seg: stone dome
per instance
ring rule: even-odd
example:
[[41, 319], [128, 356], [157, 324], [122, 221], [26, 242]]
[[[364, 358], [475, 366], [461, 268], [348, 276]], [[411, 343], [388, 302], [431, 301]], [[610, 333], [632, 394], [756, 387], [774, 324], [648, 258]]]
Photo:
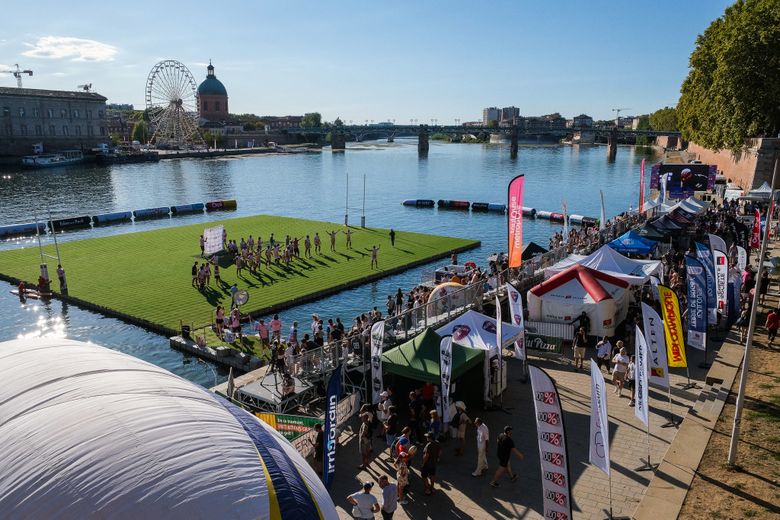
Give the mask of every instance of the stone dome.
[[214, 68], [211, 62], [208, 66], [207, 78], [198, 86], [198, 95], [214, 95], [227, 97], [227, 92], [222, 82], [217, 79], [214, 73]]

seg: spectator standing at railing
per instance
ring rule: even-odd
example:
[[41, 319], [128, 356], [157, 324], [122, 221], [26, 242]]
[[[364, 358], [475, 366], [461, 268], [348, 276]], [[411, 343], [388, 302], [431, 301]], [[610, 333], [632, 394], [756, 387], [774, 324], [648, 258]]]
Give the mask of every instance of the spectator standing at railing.
[[290, 332], [288, 338], [288, 343], [293, 346], [297, 347], [299, 342], [298, 339], [298, 322], [294, 321], [290, 329]]
[[387, 298], [386, 305], [388, 317], [392, 315], [395, 308], [395, 303], [393, 299], [392, 295], [388, 295]]

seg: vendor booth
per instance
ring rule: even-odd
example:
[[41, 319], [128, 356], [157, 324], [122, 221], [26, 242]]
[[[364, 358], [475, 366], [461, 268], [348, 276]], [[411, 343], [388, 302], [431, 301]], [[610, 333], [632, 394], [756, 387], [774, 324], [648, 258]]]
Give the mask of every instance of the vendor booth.
[[628, 231], [608, 244], [612, 249], [621, 254], [650, 255], [656, 250], [657, 242], [643, 237], [633, 230]]
[[617, 277], [577, 264], [555, 275], [528, 291], [528, 308], [530, 320], [553, 323], [570, 323], [584, 311], [591, 320], [590, 335], [603, 336], [612, 336], [618, 323], [624, 320], [627, 314], [629, 299], [629, 283]]
[[652, 260], [640, 260], [630, 259], [622, 255], [606, 244], [588, 256], [572, 255], [545, 269], [545, 278], [550, 278], [569, 269], [573, 266], [580, 265], [599, 272], [604, 273], [634, 285], [642, 285], [648, 281], [651, 275], [658, 276], [662, 269], [661, 261]]

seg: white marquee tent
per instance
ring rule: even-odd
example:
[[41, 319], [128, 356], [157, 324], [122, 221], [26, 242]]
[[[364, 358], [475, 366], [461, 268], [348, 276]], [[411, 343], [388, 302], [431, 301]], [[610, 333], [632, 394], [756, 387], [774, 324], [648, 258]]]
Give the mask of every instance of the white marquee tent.
[[553, 323], [570, 323], [584, 311], [591, 320], [589, 335], [612, 336], [618, 323], [626, 318], [629, 298], [629, 283], [618, 278], [581, 265], [573, 265], [566, 270], [557, 274], [528, 291], [529, 320]]
[[[494, 354], [497, 349], [496, 320], [488, 316], [473, 310], [469, 311], [435, 331], [439, 336], [452, 335], [454, 342], [467, 347], [490, 351]], [[502, 342], [504, 347], [511, 345], [522, 335], [522, 328], [513, 324], [502, 322]]]
[[545, 269], [545, 278], [547, 279], [568, 269], [575, 265], [581, 265], [607, 274], [625, 281], [632, 285], [642, 285], [648, 281], [651, 275], [658, 275], [662, 269], [661, 261], [651, 260], [637, 260], [628, 258], [607, 245], [605, 245], [588, 256], [578, 255], [572, 255]]
[[3, 451], [0, 478], [0, 518], [119, 519], [159, 518], [174, 519], [339, 519], [332, 500], [314, 470], [278, 432], [249, 413], [210, 392], [163, 369], [139, 359], [93, 344], [58, 338], [17, 339], [0, 344], [0, 441]]

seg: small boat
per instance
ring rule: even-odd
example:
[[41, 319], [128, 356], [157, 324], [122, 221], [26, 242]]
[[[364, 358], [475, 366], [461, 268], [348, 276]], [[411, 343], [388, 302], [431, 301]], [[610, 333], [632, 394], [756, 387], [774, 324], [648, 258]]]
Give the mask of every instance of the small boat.
[[22, 160], [22, 166], [29, 168], [47, 168], [63, 166], [83, 162], [84, 156], [80, 150], [66, 150], [58, 153], [24, 156]]

